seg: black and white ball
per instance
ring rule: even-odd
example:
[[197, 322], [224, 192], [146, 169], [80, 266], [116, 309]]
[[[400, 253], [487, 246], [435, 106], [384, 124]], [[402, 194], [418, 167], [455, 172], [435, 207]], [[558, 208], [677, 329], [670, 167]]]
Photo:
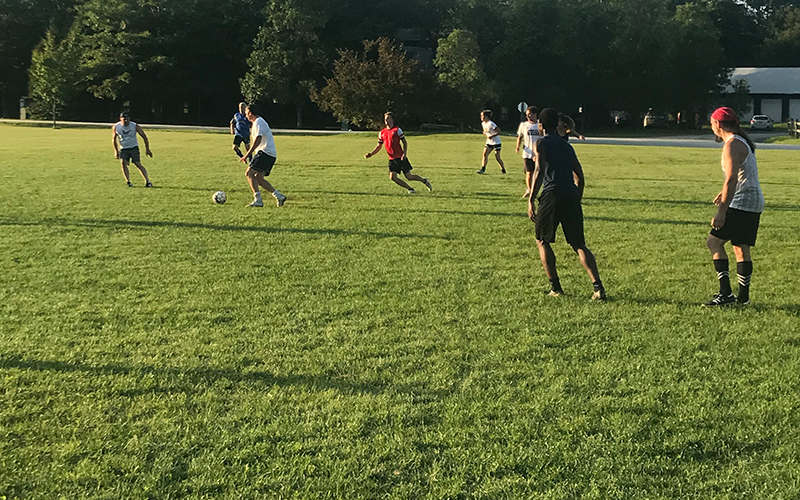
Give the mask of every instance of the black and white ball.
[[221, 191], [217, 191], [212, 195], [212, 199], [215, 203], [220, 204], [224, 204], [226, 201], [226, 196], [225, 192]]

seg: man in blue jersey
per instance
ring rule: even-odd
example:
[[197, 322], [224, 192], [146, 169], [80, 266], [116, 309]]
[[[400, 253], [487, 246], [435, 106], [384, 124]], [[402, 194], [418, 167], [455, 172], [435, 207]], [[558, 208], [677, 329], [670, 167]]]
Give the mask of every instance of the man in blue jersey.
[[[556, 258], [551, 246], [555, 239], [557, 229], [560, 224], [566, 240], [579, 256], [593, 283], [593, 291], [592, 300], [606, 300], [606, 292], [601, 281], [595, 258], [585, 243], [581, 201], [585, 185], [582, 167], [572, 146], [558, 135], [559, 115], [554, 108], [546, 108], [539, 115], [539, 125], [546, 135], [537, 141], [535, 149], [535, 165], [528, 211], [529, 218], [535, 223], [535, 233], [541, 261], [551, 285], [550, 296], [558, 296], [563, 293], [556, 269]], [[536, 206], [537, 194], [541, 188], [542, 193], [538, 200], [538, 211]]]
[[230, 123], [230, 127], [231, 135], [233, 135], [233, 150], [240, 159], [244, 156], [240, 149], [240, 145], [244, 142], [246, 149], [249, 149], [250, 141], [250, 131], [251, 123], [245, 115], [246, 103], [242, 102], [239, 105], [239, 112], [235, 113]]

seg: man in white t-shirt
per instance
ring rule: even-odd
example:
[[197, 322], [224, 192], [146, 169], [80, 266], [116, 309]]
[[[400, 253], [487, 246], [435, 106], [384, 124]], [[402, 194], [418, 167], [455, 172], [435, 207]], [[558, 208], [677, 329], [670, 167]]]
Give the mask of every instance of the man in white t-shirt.
[[145, 143], [147, 157], [154, 157], [149, 147], [149, 140], [141, 126], [130, 120], [129, 112], [125, 111], [120, 114], [120, 121], [112, 126], [112, 142], [115, 152], [115, 158], [119, 159], [121, 163], [122, 171], [128, 187], [133, 187], [130, 178], [129, 170], [128, 166], [131, 161], [136, 165], [146, 182], [145, 187], [153, 187], [147, 172], [140, 159], [140, 154], [137, 137], [137, 134], [141, 136]]
[[500, 155], [501, 149], [500, 129], [491, 119], [492, 111], [487, 109], [481, 112], [481, 117], [483, 133], [486, 138], [486, 142], [483, 152], [481, 163], [481, 167], [476, 173], [484, 175], [489, 153], [494, 150], [496, 159], [501, 168], [502, 175], [506, 173], [505, 167]]
[[536, 142], [540, 137], [538, 125], [538, 108], [534, 106], [529, 106], [526, 110], [526, 121], [521, 122], [518, 128], [515, 152], [519, 153], [521, 143], [523, 147], [522, 155], [524, 163], [526, 190], [522, 198], [529, 198], [531, 191], [533, 174], [535, 170], [535, 146]]
[[248, 150], [239, 161], [244, 162], [251, 158], [249, 165], [246, 171], [246, 176], [254, 195], [254, 201], [248, 205], [252, 207], [264, 207], [259, 186], [271, 193], [276, 200], [278, 207], [282, 207], [287, 197], [272, 186], [264, 177], [269, 176], [276, 160], [277, 155], [273, 135], [268, 124], [259, 114], [259, 110], [255, 104], [250, 104], [246, 107], [245, 114], [252, 124], [250, 136], [250, 146]]

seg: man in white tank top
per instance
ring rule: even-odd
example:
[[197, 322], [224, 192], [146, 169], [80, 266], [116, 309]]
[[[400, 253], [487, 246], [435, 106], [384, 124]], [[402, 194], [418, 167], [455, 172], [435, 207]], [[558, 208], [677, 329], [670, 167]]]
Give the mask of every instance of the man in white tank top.
[[[707, 245], [712, 254], [713, 263], [720, 283], [720, 290], [705, 306], [710, 307], [749, 303], [749, 288], [753, 269], [750, 247], [755, 245], [761, 212], [764, 210], [764, 200], [758, 177], [758, 172], [753, 143], [740, 128], [738, 117], [732, 108], [723, 107], [714, 111], [711, 117], [711, 128], [715, 135], [724, 142], [721, 161], [725, 179], [722, 190], [712, 202], [719, 207], [711, 222], [712, 229], [707, 240]], [[729, 277], [729, 262], [724, 246], [727, 241], [731, 241], [737, 261], [738, 297], [733, 295]]]
[[128, 187], [133, 187], [130, 178], [129, 170], [128, 166], [131, 161], [136, 165], [146, 182], [145, 187], [152, 187], [148, 174], [140, 159], [140, 154], [138, 145], [137, 134], [141, 136], [145, 143], [147, 157], [153, 156], [149, 146], [149, 141], [143, 129], [136, 123], [131, 121], [128, 112], [122, 112], [120, 115], [120, 121], [112, 127], [112, 142], [115, 152], [115, 157], [121, 161], [122, 171]]

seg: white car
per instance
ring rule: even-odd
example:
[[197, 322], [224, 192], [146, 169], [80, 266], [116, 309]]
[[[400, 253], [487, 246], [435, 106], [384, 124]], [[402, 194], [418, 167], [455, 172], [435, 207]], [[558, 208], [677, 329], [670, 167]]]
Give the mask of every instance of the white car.
[[750, 126], [751, 130], [756, 130], [760, 129], [765, 130], [772, 130], [774, 122], [768, 115], [754, 115], [750, 122]]

